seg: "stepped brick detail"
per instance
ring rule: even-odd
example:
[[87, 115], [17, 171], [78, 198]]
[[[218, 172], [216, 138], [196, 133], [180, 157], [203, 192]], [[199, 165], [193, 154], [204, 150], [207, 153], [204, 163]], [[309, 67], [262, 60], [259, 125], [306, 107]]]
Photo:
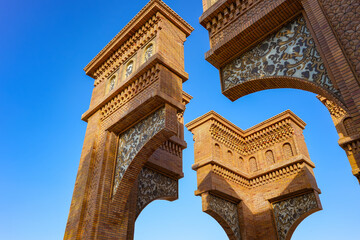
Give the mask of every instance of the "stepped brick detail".
[[[306, 124], [292, 112], [288, 110], [246, 130], [242, 130], [218, 114], [212, 111], [190, 122], [186, 126], [194, 135], [195, 162], [193, 168], [197, 173], [197, 182], [198, 188], [194, 194], [202, 196], [203, 211], [215, 218], [224, 229], [230, 239], [259, 239], [270, 240], [289, 239], [297, 226], [303, 219], [312, 213], [322, 209], [319, 197], [320, 191], [317, 186], [313, 170], [315, 166], [310, 159], [302, 132]], [[222, 130], [214, 134], [214, 126]], [[249, 149], [252, 151], [246, 151], [242, 149]]]

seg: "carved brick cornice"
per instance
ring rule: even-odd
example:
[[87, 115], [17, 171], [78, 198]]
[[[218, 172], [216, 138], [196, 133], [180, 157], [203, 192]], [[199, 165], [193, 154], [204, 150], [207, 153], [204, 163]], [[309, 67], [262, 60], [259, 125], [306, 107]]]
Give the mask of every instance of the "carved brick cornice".
[[[182, 79], [184, 80], [188, 79], [188, 74], [183, 71], [178, 71], [172, 66], [166, 63], [164, 58], [158, 53], [156, 53], [145, 63], [141, 66], [133, 73], [129, 79], [125, 81], [120, 83], [118, 87], [108, 95], [103, 96], [102, 98], [98, 98], [96, 102], [82, 115], [82, 120], [87, 121], [90, 116], [100, 109], [107, 105], [107, 108], [102, 110], [107, 110], [107, 112], [104, 112], [102, 119], [105, 119], [109, 111], [113, 112], [120, 107], [119, 106], [124, 104], [137, 95], [153, 83], [159, 78], [159, 70], [165, 68], [170, 71], [174, 73]], [[127, 96], [122, 99], [120, 95], [120, 104], [118, 99], [114, 99], [120, 94], [124, 92]], [[179, 101], [178, 106], [183, 110], [185, 109]]]
[[276, 143], [283, 141], [292, 137], [294, 133], [294, 129], [290, 126], [290, 124], [288, 120], [284, 120], [275, 125], [254, 134], [246, 138], [246, 142], [244, 147], [244, 151], [245, 155], [247, 155], [255, 152], [262, 149], [267, 148], [275, 144]]
[[212, 172], [213, 172], [218, 175], [224, 177], [224, 178], [240, 185], [244, 187], [249, 188], [251, 187], [249, 179], [235, 172], [225, 168], [218, 164], [213, 164], [212, 167]]
[[190, 102], [193, 97], [189, 94], [184, 91], [183, 92], [183, 97], [182, 101], [184, 105], [186, 105]]
[[248, 155], [254, 152], [268, 147], [285, 140], [293, 136], [294, 130], [290, 123], [297, 124], [300, 128], [304, 128], [305, 124], [303, 121], [290, 111], [288, 110], [244, 131], [225, 119], [215, 112], [212, 111], [189, 123], [185, 126], [190, 130], [204, 122], [210, 120], [211, 124], [209, 130], [212, 138], [219, 142], [243, 155]]
[[[210, 14], [206, 19], [211, 18], [211, 22], [201, 22], [212, 34], [209, 35], [211, 43], [211, 48], [205, 55], [206, 60], [219, 69], [221, 67], [228, 61], [232, 59], [235, 55], [239, 55], [255, 44], [277, 28], [300, 12], [302, 8], [300, 1], [296, 0], [261, 0], [257, 1], [238, 1], [239, 5], [233, 3], [235, 8], [235, 17], [228, 23], [223, 20], [228, 11], [230, 17], [230, 11], [224, 9], [229, 8], [226, 4], [229, 5], [225, 0], [225, 5], [220, 6], [216, 4], [211, 7], [218, 7], [213, 12], [218, 14]], [[217, 13], [218, 9], [221, 12]]]
[[176, 143], [172, 141], [167, 141], [159, 147], [159, 148], [175, 156], [182, 158], [182, 150], [184, 147], [179, 144]]
[[225, 167], [220, 163], [216, 162], [211, 163], [212, 168], [212, 172], [230, 181], [240, 185], [246, 188], [253, 188], [261, 186], [287, 177], [293, 175], [297, 174], [302, 171], [305, 166], [307, 165], [314, 168], [313, 164], [301, 158], [296, 161], [290, 162], [279, 167], [269, 170], [265, 172], [258, 173], [254, 173], [250, 175], [241, 174], [237, 172], [231, 170]]
[[101, 109], [101, 120], [105, 119], [107, 117], [126, 103], [130, 101], [133, 97], [137, 95], [149, 86], [154, 82], [159, 79], [159, 73], [160, 71], [159, 64], [156, 64], [156, 65], [147, 70], [147, 71], [136, 79], [129, 85], [125, 88], [110, 101], [104, 105]]
[[245, 154], [244, 150], [244, 146], [245, 142], [243, 136], [232, 130], [227, 127], [219, 122], [215, 120], [212, 120], [212, 123], [209, 131], [210, 131], [212, 138], [222, 143], [228, 147], [240, 153], [241, 154]]
[[299, 161], [301, 162], [295, 162], [284, 166], [276, 170], [271, 171], [255, 177], [251, 179], [250, 180], [250, 186], [253, 188], [266, 184], [270, 183], [277, 180], [293, 175], [298, 174], [304, 168], [306, 163], [303, 161]]
[[181, 29], [188, 37], [193, 30], [193, 28], [161, 0], [151, 0], [103, 49], [95, 57], [84, 69], [87, 75], [95, 79], [95, 86], [117, 69], [120, 65], [135, 53], [143, 44], [156, 35], [157, 31], [161, 29], [161, 19], [165, 18], [172, 22], [176, 26]]
[[201, 25], [206, 28], [209, 32], [213, 44], [216, 44], [212, 38], [218, 33], [229, 26], [244, 14], [260, 2], [263, 0], [253, 0], [249, 1], [237, 0], [222, 0], [224, 1], [219, 1], [210, 8], [201, 16], [199, 20]]
[[356, 153], [360, 153], [360, 136], [355, 136], [357, 137], [346, 137], [342, 139], [339, 140], [339, 144], [346, 152], [348, 156], [358, 154]]
[[151, 39], [156, 36], [157, 32], [162, 29], [160, 23], [162, 18], [158, 15], [155, 15], [147, 22], [133, 35], [122, 45], [114, 52], [110, 55], [108, 59], [103, 63], [92, 73], [89, 73], [91, 77], [95, 78], [94, 86], [96, 86], [103, 81], [119, 68], [121, 65], [134, 55], [134, 53], [147, 43]]
[[330, 113], [330, 114], [336, 118], [340, 118], [345, 116], [346, 115], [346, 111], [341, 107], [332, 101], [327, 99], [327, 98], [320, 95], [315, 96], [323, 103]]

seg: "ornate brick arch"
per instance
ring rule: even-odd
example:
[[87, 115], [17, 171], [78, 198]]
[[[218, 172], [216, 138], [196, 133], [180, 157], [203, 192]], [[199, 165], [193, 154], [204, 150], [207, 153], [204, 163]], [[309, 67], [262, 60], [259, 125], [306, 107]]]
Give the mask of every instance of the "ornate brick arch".
[[[321, 204], [318, 196], [320, 192], [317, 186], [313, 170], [315, 166], [310, 159], [302, 132], [306, 125], [302, 120], [289, 110], [284, 112], [246, 130], [242, 130], [218, 114], [212, 111], [190, 122], [185, 126], [194, 134], [195, 148], [195, 163], [192, 168], [197, 171], [198, 190], [194, 193], [202, 197], [203, 211], [212, 216], [223, 228], [231, 240], [249, 239], [288, 240], [299, 223], [312, 213], [321, 210]], [[240, 165], [234, 162], [229, 162], [226, 158], [218, 159], [214, 151], [216, 141], [224, 151], [232, 150], [239, 160], [243, 157], [247, 159], [250, 166]], [[293, 148], [290, 154], [283, 154], [283, 147], [291, 144]], [[270, 164], [265, 155], [269, 150], [273, 156]], [[253, 168], [249, 159], [253, 159]]]
[[[183, 61], [184, 50], [182, 45], [194, 29], [165, 4], [160, 0], [151, 0], [104, 48], [84, 69], [87, 75], [94, 79], [94, 88], [89, 109], [81, 118], [88, 123], [85, 139], [64, 239], [132, 239], [136, 217], [147, 204], [156, 199], [176, 200], [178, 196], [178, 179], [182, 178], [182, 150], [186, 148], [183, 131], [183, 115], [186, 105], [192, 97], [182, 91], [182, 83], [188, 79], [188, 75], [185, 71]], [[150, 43], [153, 47], [150, 51], [146, 48]], [[112, 84], [109, 88], [109, 81], [113, 78]], [[131, 61], [131, 68], [127, 67]]]
[[226, 233], [230, 240], [237, 240], [241, 239], [241, 235], [239, 225], [239, 219], [237, 211], [238, 206], [237, 202], [230, 201], [209, 193], [202, 194], [203, 207], [203, 211], [210, 215], [212, 217], [219, 223]]
[[324, 62], [307, 25], [304, 17], [300, 15], [251, 49], [228, 63], [220, 69], [223, 94], [233, 101], [248, 94], [267, 89], [282, 88], [294, 88], [309, 91], [326, 97], [343, 107], [344, 105], [338, 89], [336, 85], [331, 79], [325, 67]]
[[272, 77], [265, 77], [254, 79], [252, 79], [236, 85], [223, 92], [230, 100], [234, 101], [246, 95], [264, 90], [276, 89], [283, 88], [290, 88], [308, 91], [325, 97], [335, 103], [341, 108], [346, 109], [344, 104], [342, 98], [333, 92], [326, 88], [325, 88], [318, 84], [305, 79], [283, 76], [276, 76]]
[[[360, 147], [360, 111], [359, 54], [355, 53], [358, 45], [356, 27], [360, 17], [358, 13], [359, 3], [355, 0], [342, 1], [338, 0], [271, 0], [239, 1], [235, 0], [210, 2], [203, 0], [204, 12], [200, 18], [201, 25], [208, 30], [211, 49], [205, 53], [205, 58], [220, 71], [222, 93], [232, 101], [248, 94], [267, 89], [284, 88], [293, 88], [316, 93], [329, 110], [340, 138], [339, 144], [346, 152], [352, 168], [352, 172], [360, 182]], [[349, 117], [348, 121], [342, 122], [344, 116]], [[346, 132], [345, 128], [352, 130]]]

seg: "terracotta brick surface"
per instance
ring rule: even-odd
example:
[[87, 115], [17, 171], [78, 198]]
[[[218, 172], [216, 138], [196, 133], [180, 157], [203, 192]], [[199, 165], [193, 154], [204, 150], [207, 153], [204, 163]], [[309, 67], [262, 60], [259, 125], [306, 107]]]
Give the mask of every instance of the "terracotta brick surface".
[[[304, 122], [289, 110], [248, 129], [242, 130], [216, 113], [212, 111], [190, 122], [186, 126], [194, 135], [195, 163], [192, 168], [197, 171], [197, 182], [198, 188], [195, 194], [201, 196], [203, 200], [203, 210], [215, 218], [224, 229], [230, 239], [275, 239], [289, 239], [297, 226], [305, 217], [316, 211], [321, 210], [321, 205], [318, 195], [320, 191], [317, 186], [313, 170], [315, 166], [310, 159], [302, 132], [305, 126]], [[289, 198], [295, 204], [283, 208], [281, 213], [283, 217], [281, 221], [276, 217], [276, 205], [285, 206]], [[301, 203], [310, 196], [313, 201], [305, 212], [306, 206]], [[252, 168], [251, 158], [256, 160], [256, 169]], [[221, 203], [217, 208], [212, 199], [217, 199]], [[287, 215], [286, 211], [293, 211], [293, 214]], [[302, 212], [296, 217], [296, 212]], [[236, 231], [241, 232], [237, 237]], [[235, 205], [235, 210], [230, 207]]]
[[[245, 95], [266, 89], [283, 88], [293, 88], [305, 90], [318, 94], [346, 112], [341, 119], [337, 119], [334, 123], [339, 133], [340, 138], [339, 142], [341, 147], [346, 151], [354, 175], [360, 180], [360, 105], [359, 66], [360, 59], [359, 50], [359, 32], [357, 28], [360, 20], [359, 7], [359, 0], [273, 0], [269, 1], [261, 0], [248, 1], [230, 0], [223, 0], [213, 1], [203, 0], [204, 12], [200, 18], [200, 22], [209, 32], [209, 39], [211, 48], [205, 55], [206, 60], [220, 70], [231, 61], [248, 52], [258, 44], [292, 20], [296, 16], [301, 15], [305, 18], [307, 26], [316, 45], [332, 85], [338, 93], [334, 95], [326, 88], [317, 85], [305, 78], [298, 78], [282, 76], [264, 77], [259, 77], [244, 81], [229, 89], [223, 89], [223, 78], [221, 84], [223, 94], [233, 101]], [[342, 131], [343, 121], [351, 117], [351, 124], [354, 131], [348, 132]]]
[[[151, 0], [105, 47], [83, 70], [94, 79], [94, 88], [89, 109], [81, 118], [88, 123], [86, 134], [67, 224], [64, 239], [133, 239], [135, 221], [141, 204], [161, 198], [172, 200], [177, 199], [177, 180], [183, 177], [182, 168], [182, 150], [186, 147], [183, 131], [183, 113], [186, 105], [192, 97], [182, 91], [182, 83], [189, 78], [184, 69], [184, 54], [183, 43], [194, 29], [160, 0]], [[146, 143], [140, 143], [142, 133], [136, 138], [130, 140], [140, 139], [136, 144], [144, 144], [133, 157], [121, 178], [119, 185], [114, 185], [118, 176], [114, 174], [119, 167], [119, 142], [122, 135], [131, 131], [160, 111], [159, 128]], [[146, 168], [147, 173], [158, 177], [159, 186], [148, 186], [138, 175]], [[159, 182], [165, 179], [171, 189], [160, 189], [163, 195], [159, 195], [151, 188], [165, 186]], [[142, 187], [148, 187], [150, 196], [138, 195]], [[125, 146], [133, 149], [137, 146]], [[145, 131], [152, 131], [151, 126]]]

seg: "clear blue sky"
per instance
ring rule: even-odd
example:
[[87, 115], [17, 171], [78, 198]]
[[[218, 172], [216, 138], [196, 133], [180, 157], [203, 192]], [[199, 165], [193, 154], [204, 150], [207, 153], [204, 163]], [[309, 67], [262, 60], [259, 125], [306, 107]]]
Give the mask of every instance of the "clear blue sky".
[[[123, 27], [147, 2], [146, 0], [129, 1], [111, 0], [106, 1], [32, 0], [0, 0], [0, 106], [2, 111], [0, 152], [1, 160], [0, 189], [0, 240], [55, 240], [63, 238], [66, 223], [86, 127], [86, 123], [79, 118], [88, 108], [94, 81], [85, 75], [82, 69]], [[289, 108], [308, 124], [304, 133], [312, 161], [316, 164], [315, 174], [322, 192], [320, 196], [324, 210], [311, 215], [300, 224], [293, 236], [293, 240], [314, 239], [340, 240], [359, 239], [359, 215], [360, 186], [352, 175], [345, 153], [337, 144], [338, 137], [329, 114], [324, 106], [315, 98], [315, 94], [298, 90], [285, 89], [264, 91], [246, 96], [232, 103], [220, 93], [219, 72], [204, 60], [204, 54], [209, 48], [207, 31], [197, 22], [202, 12], [201, 0], [164, 1], [194, 27], [194, 31], [185, 44], [185, 67], [191, 78], [184, 84], [184, 90], [194, 97], [185, 114], [185, 123], [213, 109], [243, 129], [250, 127]], [[221, 227], [208, 215], [202, 212], [201, 199], [193, 195], [196, 188], [196, 173], [190, 168], [194, 161], [192, 135], [187, 130], [185, 136], [188, 146], [183, 155], [185, 177], [180, 182], [180, 199], [174, 202], [154, 201], [141, 214], [136, 222], [135, 240], [155, 239], [160, 240], [223, 240], [228, 239]]]

